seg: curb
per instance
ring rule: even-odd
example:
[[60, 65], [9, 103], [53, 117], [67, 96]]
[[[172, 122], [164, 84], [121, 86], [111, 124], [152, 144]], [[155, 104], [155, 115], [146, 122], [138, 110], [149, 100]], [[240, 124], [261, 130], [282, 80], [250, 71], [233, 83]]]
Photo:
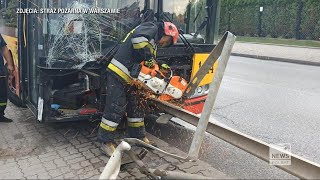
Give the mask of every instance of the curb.
[[264, 45], [275, 46], [290, 47], [298, 48], [313, 49], [320, 49], [320, 47], [306, 46], [293, 45], [283, 44], [266, 43], [252, 42], [240, 41], [236, 41], [237, 43], [248, 44], [253, 44]]
[[273, 61], [284, 62], [298, 64], [307, 65], [316, 66], [320, 66], [320, 62], [314, 62], [301, 60], [291, 59], [283, 58], [273, 57], [265, 56], [253, 55], [247, 54], [235, 53], [231, 53], [231, 55], [236, 56], [251, 58], [259, 59], [262, 60]]

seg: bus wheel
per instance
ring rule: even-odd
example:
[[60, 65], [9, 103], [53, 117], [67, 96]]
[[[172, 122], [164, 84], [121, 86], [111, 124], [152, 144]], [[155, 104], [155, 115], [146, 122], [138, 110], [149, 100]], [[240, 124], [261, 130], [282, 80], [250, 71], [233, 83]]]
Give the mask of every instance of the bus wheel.
[[16, 95], [16, 89], [15, 84], [16, 86], [16, 81], [14, 80], [16, 80], [15, 76], [7, 75], [7, 89], [8, 99], [15, 105], [19, 107], [25, 107], [25, 106], [22, 101], [18, 95]]

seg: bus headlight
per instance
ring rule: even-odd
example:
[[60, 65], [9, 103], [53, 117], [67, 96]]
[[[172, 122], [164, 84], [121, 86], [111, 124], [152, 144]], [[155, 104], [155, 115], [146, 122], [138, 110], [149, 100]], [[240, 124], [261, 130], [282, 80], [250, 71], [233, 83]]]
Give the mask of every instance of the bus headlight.
[[194, 98], [206, 95], [206, 93], [207, 95], [209, 90], [209, 86], [208, 84], [206, 85], [200, 86], [196, 88], [195, 93], [189, 98]]
[[198, 94], [202, 93], [203, 88], [201, 86], [196, 89], [196, 90]]

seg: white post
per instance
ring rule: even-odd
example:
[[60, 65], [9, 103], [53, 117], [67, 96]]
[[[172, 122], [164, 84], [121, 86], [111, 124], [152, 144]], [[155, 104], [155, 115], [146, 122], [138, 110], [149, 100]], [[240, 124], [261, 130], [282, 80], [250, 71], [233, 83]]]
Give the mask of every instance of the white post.
[[204, 108], [198, 123], [194, 137], [191, 146], [189, 150], [189, 157], [190, 157], [197, 160], [201, 145], [203, 141], [209, 120], [218, 92], [224, 73], [230, 56], [232, 48], [235, 42], [236, 36], [229, 32], [224, 46], [220, 57], [219, 58], [218, 63], [218, 67], [214, 75], [214, 79], [210, 85], [209, 92], [205, 102]]
[[104, 169], [99, 178], [99, 180], [116, 179], [120, 171], [121, 162], [122, 154], [123, 151], [128, 151], [132, 148], [131, 147], [127, 142], [123, 141], [117, 146], [117, 148], [116, 149], [110, 158], [107, 164]]

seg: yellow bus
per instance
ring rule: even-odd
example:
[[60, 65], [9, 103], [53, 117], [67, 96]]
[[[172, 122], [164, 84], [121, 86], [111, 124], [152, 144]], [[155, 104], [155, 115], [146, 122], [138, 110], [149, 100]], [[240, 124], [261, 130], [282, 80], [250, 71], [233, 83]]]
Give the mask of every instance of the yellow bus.
[[[86, 120], [100, 117], [106, 103], [104, 98], [105, 88], [103, 76], [105, 68], [95, 61], [100, 57], [107, 55], [115, 44], [144, 18], [151, 18], [156, 21], [170, 20], [177, 25], [189, 43], [180, 39], [178, 44], [170, 48], [158, 50], [157, 59], [168, 63], [176, 74], [188, 80], [193, 76], [214, 47], [214, 41], [217, 37], [219, 13], [219, 0], [200, 0], [196, 1], [176, 0], [86, 0], [71, 1], [59, 0], [3, 0], [1, 4], [0, 31], [12, 53], [16, 70], [14, 76], [8, 76], [8, 98], [16, 105], [29, 107], [40, 122], [58, 122], [63, 121]], [[185, 101], [184, 108], [195, 113], [201, 113], [208, 90], [208, 85], [211, 81], [214, 73], [214, 67], [208, 73], [195, 93]], [[72, 14], [64, 12], [73, 8], [100, 8], [106, 10], [115, 10], [113, 14], [99, 13], [84, 13]]]

